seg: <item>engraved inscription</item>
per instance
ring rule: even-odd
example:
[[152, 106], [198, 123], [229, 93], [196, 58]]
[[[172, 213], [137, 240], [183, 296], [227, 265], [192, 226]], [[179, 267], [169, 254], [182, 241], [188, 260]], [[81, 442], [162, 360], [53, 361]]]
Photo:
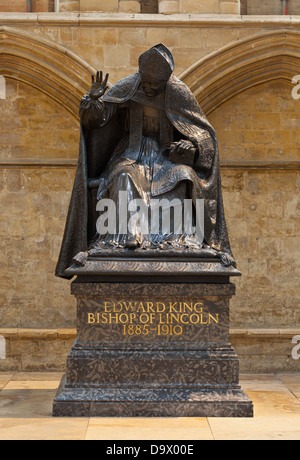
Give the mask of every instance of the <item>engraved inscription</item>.
[[86, 320], [88, 325], [120, 325], [123, 335], [139, 335], [146, 336], [150, 334], [155, 334], [159, 336], [173, 335], [178, 336], [183, 334], [185, 328], [192, 325], [205, 326], [213, 324], [211, 323], [219, 324], [219, 313], [209, 311], [202, 301], [200, 302], [171, 301], [167, 302], [158, 301], [154, 302], [148, 301], [111, 301], [105, 300], [103, 303], [103, 309], [100, 311], [87, 312], [87, 316]]

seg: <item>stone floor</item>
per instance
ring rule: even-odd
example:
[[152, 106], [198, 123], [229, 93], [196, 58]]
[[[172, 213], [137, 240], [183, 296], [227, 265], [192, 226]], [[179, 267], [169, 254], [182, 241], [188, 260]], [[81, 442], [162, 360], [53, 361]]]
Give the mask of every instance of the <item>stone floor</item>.
[[52, 418], [51, 413], [53, 400], [62, 375], [58, 373], [0, 373], [0, 440], [178, 440], [300, 440], [300, 374], [245, 375], [241, 376], [241, 385], [253, 401], [255, 414], [253, 419], [225, 418], [82, 418]]

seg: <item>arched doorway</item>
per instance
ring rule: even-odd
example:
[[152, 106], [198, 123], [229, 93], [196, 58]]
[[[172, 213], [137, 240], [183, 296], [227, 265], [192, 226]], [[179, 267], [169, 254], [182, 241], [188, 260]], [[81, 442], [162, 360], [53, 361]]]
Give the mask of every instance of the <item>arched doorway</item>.
[[60, 328], [73, 326], [74, 313], [67, 283], [57, 288], [58, 280], [53, 276], [62, 238], [78, 153], [79, 130], [78, 109], [80, 100], [90, 84], [90, 74], [95, 71], [87, 63], [65, 48], [49, 40], [8, 27], [0, 27], [0, 74], [6, 82], [6, 98], [0, 99], [0, 205], [1, 211], [0, 240], [1, 254], [0, 321], [3, 328]]
[[1, 45], [0, 54], [0, 74], [28, 84], [51, 97], [63, 106], [76, 117], [78, 118], [78, 105], [82, 96], [90, 86], [90, 75], [96, 71], [82, 59], [66, 48], [50, 40], [21, 31], [10, 27], [2, 26], [0, 29], [0, 41]]
[[281, 30], [277, 32], [262, 33], [252, 36], [246, 39], [233, 42], [201, 59], [179, 76], [190, 88], [205, 112], [207, 114], [235, 95], [249, 88], [271, 80], [282, 79], [290, 82], [293, 76], [300, 73], [300, 33], [288, 30]]

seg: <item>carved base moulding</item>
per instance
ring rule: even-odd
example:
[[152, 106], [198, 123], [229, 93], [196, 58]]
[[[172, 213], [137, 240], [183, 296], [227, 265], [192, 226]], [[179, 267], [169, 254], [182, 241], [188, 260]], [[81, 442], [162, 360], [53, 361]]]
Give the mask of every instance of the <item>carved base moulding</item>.
[[71, 292], [77, 299], [77, 335], [68, 357], [67, 371], [62, 381], [53, 405], [53, 416], [104, 416], [149, 417], [154, 416], [209, 417], [253, 417], [253, 404], [239, 385], [239, 363], [237, 355], [229, 342], [229, 300], [235, 293], [235, 287], [228, 278], [240, 274], [236, 269], [223, 267], [218, 260], [169, 261], [141, 260], [129, 261], [117, 259], [109, 263], [104, 260], [90, 260], [80, 265], [73, 265], [69, 270], [78, 277], [71, 283]]

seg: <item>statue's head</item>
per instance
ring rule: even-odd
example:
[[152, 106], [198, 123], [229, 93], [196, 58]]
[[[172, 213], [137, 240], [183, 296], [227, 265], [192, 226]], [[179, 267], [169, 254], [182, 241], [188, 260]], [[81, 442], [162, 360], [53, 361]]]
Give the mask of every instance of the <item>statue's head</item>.
[[174, 69], [174, 60], [170, 50], [162, 44], [158, 44], [141, 55], [139, 59], [139, 71], [141, 78], [141, 82], [143, 90], [148, 97], [153, 97], [162, 92]]

